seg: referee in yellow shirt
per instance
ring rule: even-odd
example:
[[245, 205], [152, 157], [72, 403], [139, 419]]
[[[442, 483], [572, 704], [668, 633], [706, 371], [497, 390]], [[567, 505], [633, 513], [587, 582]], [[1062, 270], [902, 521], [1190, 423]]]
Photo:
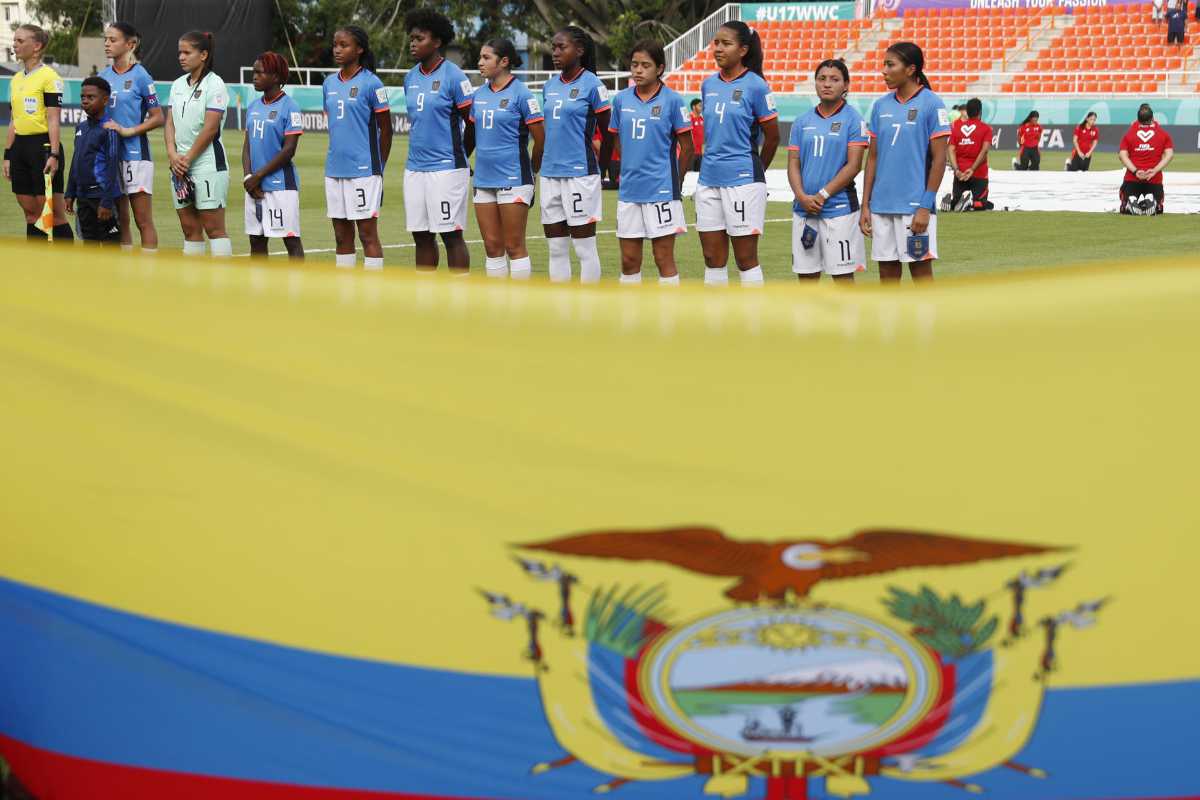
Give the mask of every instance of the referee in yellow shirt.
[[12, 182], [12, 189], [25, 216], [27, 238], [47, 238], [35, 225], [45, 205], [45, 174], [52, 174], [54, 226], [53, 233], [55, 241], [69, 241], [74, 238], [65, 211], [63, 171], [65, 159], [61, 143], [60, 120], [63, 85], [61, 77], [49, 66], [42, 63], [42, 56], [48, 41], [48, 35], [42, 28], [32, 25], [23, 25], [14, 30], [13, 47], [17, 59], [24, 63], [24, 69], [13, 76], [10, 87], [11, 119], [5, 146], [3, 168], [5, 178]]

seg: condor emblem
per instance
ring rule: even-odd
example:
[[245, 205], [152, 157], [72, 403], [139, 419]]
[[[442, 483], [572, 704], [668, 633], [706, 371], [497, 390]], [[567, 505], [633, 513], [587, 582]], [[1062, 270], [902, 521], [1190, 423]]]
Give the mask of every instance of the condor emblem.
[[504, 98], [499, 101], [499, 108], [504, 109], [508, 108], [509, 102], [509, 98]]
[[743, 90], [737, 89], [732, 92], [731, 98], [732, 102], [740, 102], [743, 94]]
[[436, 92], [440, 90], [440, 80], [434, 80], [431, 85], [431, 91]]
[[360, 88], [356, 86], [351, 88], [349, 94], [349, 98], [356, 98], [358, 94], [358, 88]]
[[[697, 774], [705, 783], [675, 797], [748, 797], [753, 776], [766, 782], [767, 798], [805, 798], [790, 788], [812, 776], [824, 782], [824, 796], [857, 797], [889, 782], [951, 782], [977, 794], [983, 787], [963, 780], [978, 773], [998, 781], [994, 768], [1003, 766], [1024, 776], [1045, 777], [1044, 769], [1013, 760], [1035, 733], [1047, 677], [1058, 665], [1057, 645], [1067, 629], [1094, 625], [1108, 599], [1065, 602], [1059, 580], [1068, 566], [1055, 558], [1054, 546], [895, 529], [866, 529], [836, 540], [792, 539], [771, 542], [733, 539], [714, 527], [691, 526], [652, 530], [589, 531], [515, 545], [516, 574], [481, 594], [494, 618], [520, 622], [524, 647], [557, 748], [540, 745], [528, 751], [534, 775], [582, 763], [612, 777], [595, 790], [603, 793], [632, 781], [651, 782]], [[672, 584], [646, 585], [645, 561], [670, 564], [682, 573], [705, 576], [729, 603], [723, 608], [702, 597], [698, 606]], [[892, 576], [886, 592], [862, 591], [852, 606], [811, 597], [814, 587], [882, 573]], [[1007, 561], [1010, 566], [966, 598], [940, 585], [959, 568]], [[629, 576], [617, 577], [622, 560]], [[1040, 597], [1053, 584], [1055, 597]]]
[[570, 90], [569, 95], [570, 99], [574, 99], [578, 98], [579, 92], [579, 88], [574, 88]]
[[916, 121], [918, 114], [918, 109], [913, 108], [908, 110], [907, 115], [907, 121], [912, 122]]
[[655, 118], [661, 118], [662, 106], [654, 106], [651, 110], [651, 116]]
[[129, 91], [132, 87], [132, 80], [126, 80], [124, 83], [124, 89]]
[[268, 117], [269, 120], [274, 120], [277, 118], [278, 112], [274, 110], [273, 110], [269, 112]]

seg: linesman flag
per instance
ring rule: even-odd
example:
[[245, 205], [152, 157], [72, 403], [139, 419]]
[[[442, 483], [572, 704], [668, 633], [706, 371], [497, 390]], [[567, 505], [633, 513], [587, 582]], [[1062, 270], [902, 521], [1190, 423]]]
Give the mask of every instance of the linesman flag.
[[42, 211], [37, 220], [34, 224], [37, 229], [45, 233], [49, 239], [53, 239], [54, 220], [53, 201], [53, 193], [52, 174], [46, 173], [44, 176], [44, 187], [45, 201]]
[[793, 284], [753, 292], [512, 284], [405, 273], [347, 274], [317, 267], [200, 264], [160, 257], [145, 271], [105, 252], [45, 261], [34, 248], [0, 269], [0, 643], [0, 750], [12, 785], [53, 800], [496, 798], [677, 798], [951, 800], [979, 792], [1004, 800], [1195, 797], [1200, 654], [1194, 611], [1199, 532], [1196, 485], [1200, 272], [1154, 262], [892, 290], [802, 291]]

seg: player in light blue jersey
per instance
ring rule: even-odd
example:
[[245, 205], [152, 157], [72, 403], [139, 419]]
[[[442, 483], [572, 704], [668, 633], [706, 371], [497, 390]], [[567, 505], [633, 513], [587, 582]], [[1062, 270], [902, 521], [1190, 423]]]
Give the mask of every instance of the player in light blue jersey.
[[582, 282], [596, 282], [602, 277], [594, 227], [602, 217], [601, 171], [608, 165], [599, 163], [591, 144], [597, 127], [607, 139], [610, 107], [607, 89], [594, 73], [596, 61], [595, 43], [586, 32], [576, 26], [569, 26], [556, 33], [552, 40], [552, 62], [559, 73], [547, 80], [543, 87], [543, 106], [546, 144], [539, 181], [541, 216], [549, 247], [549, 273], [552, 281], [565, 281], [571, 278], [570, 248], [572, 244], [580, 262], [580, 274]]
[[453, 26], [444, 15], [428, 9], [418, 9], [408, 13], [405, 20], [411, 55], [416, 65], [405, 77], [404, 86], [407, 113], [411, 124], [407, 162], [404, 174], [404, 199], [407, 225], [416, 245], [415, 259], [418, 269], [436, 269], [439, 258], [436, 236], [440, 234], [446, 249], [448, 266], [451, 272], [466, 272], [469, 268], [469, 252], [462, 234], [466, 224], [470, 169], [467, 160], [474, 146], [474, 129], [468, 118], [474, 89], [462, 70], [443, 56], [444, 49], [454, 40]]
[[[622, 166], [618, 198], [617, 234], [621, 250], [621, 284], [640, 284], [644, 240], [650, 238], [661, 284], [678, 284], [679, 277], [674, 255], [675, 236], [686, 231], [680, 192], [682, 176], [689, 168], [692, 156], [691, 126], [682, 97], [662, 83], [666, 62], [662, 44], [648, 40], [635, 43], [630, 54], [630, 71], [634, 86], [621, 91], [614, 98], [608, 131], [619, 138]], [[608, 154], [602, 151], [601, 160]]]
[[335, 234], [335, 264], [341, 268], [354, 268], [356, 264], [355, 230], [362, 244], [365, 269], [378, 270], [383, 269], [383, 255], [378, 230], [378, 219], [382, 203], [385, 165], [390, 155], [393, 135], [388, 92], [375, 72], [376, 64], [367, 33], [357, 26], [348, 25], [337, 30], [333, 38], [332, 59], [341, 69], [324, 80], [322, 88], [324, 108], [329, 125], [329, 145], [325, 169], [327, 211]]
[[705, 284], [720, 285], [728, 284], [727, 263], [731, 238], [742, 284], [762, 284], [763, 276], [757, 253], [758, 238], [764, 228], [767, 193], [765, 170], [774, 158], [780, 139], [774, 97], [762, 75], [763, 53], [759, 35], [743, 22], [735, 20], [722, 24], [713, 40], [714, 58], [720, 71], [702, 82], [705, 135], [704, 156], [694, 199], [700, 238], [706, 266]]
[[910, 42], [898, 42], [886, 49], [883, 70], [884, 81], [892, 92], [878, 99], [872, 107], [869, 123], [871, 139], [865, 172], [860, 227], [872, 240], [873, 257], [878, 261], [881, 282], [899, 282], [903, 273], [903, 263], [908, 263], [913, 281], [931, 280], [937, 254], [936, 193], [945, 172], [950, 122], [944, 103], [932, 90], [923, 70], [925, 57], [918, 46]]
[[829, 59], [820, 63], [815, 72], [815, 82], [820, 102], [816, 107], [798, 115], [791, 129], [789, 142], [788, 176], [795, 198], [793, 209], [793, 270], [799, 279], [819, 279], [823, 270], [837, 281], [853, 282], [855, 272], [865, 269], [865, 243], [859, 224], [859, 203], [854, 180], [862, 168], [864, 152], [869, 145], [868, 127], [858, 112], [845, 102], [850, 80], [849, 70], [841, 59]]
[[[476, 137], [474, 195], [475, 212], [486, 251], [486, 272], [489, 277], [504, 277], [509, 271], [514, 279], [527, 279], [531, 274], [531, 264], [526, 244], [526, 224], [534, 193], [533, 176], [540, 169], [544, 145], [544, 124], [540, 103], [523, 83], [510, 73], [523, 64], [512, 42], [506, 39], [492, 39], [481, 48], [478, 66], [485, 83], [475, 93], [471, 113]], [[530, 139], [534, 141], [532, 156], [527, 148]]]
[[131, 209], [134, 224], [138, 227], [143, 252], [152, 253], [157, 252], [158, 238], [153, 218], [153, 194], [154, 167], [147, 133], [164, 125], [164, 115], [156, 94], [154, 81], [144, 67], [136, 61], [134, 55], [141, 38], [131, 24], [117, 21], [109, 24], [104, 33], [105, 54], [113, 63], [100, 73], [112, 89], [109, 112], [112, 118], [105, 126], [117, 131], [123, 141], [119, 174], [124, 195], [117, 203], [121, 247], [125, 250], [132, 250]]
[[254, 61], [252, 78], [255, 90], [262, 94], [248, 106], [242, 159], [245, 206], [244, 220], [252, 257], [266, 257], [268, 253], [268, 238], [282, 239], [290, 258], [303, 261], [304, 253], [300, 233], [299, 177], [293, 161], [302, 129], [302, 115], [298, 104], [282, 90], [290, 71], [286, 58], [274, 52], [265, 52]]

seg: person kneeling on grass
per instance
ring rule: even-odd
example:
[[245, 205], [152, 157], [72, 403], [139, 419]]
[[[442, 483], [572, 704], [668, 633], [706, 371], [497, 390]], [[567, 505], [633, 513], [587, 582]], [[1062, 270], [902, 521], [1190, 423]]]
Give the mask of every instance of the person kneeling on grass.
[[943, 210], [966, 211], [991, 210], [995, 206], [988, 200], [989, 184], [988, 154], [990, 150], [993, 132], [991, 127], [981, 119], [982, 103], [978, 98], [972, 98], [965, 104], [966, 118], [955, 120], [952, 124], [948, 147], [948, 161], [953, 166], [954, 179], [951, 197], [944, 204]]
[[1119, 192], [1120, 204], [1119, 213], [1135, 215], [1153, 215], [1163, 213], [1164, 196], [1162, 171], [1174, 156], [1173, 139], [1154, 119], [1151, 107], [1143, 103], [1139, 109], [1137, 122], [1133, 124], [1120, 143], [1119, 158], [1127, 170]]
[[120, 146], [118, 133], [105, 127], [110, 120], [107, 110], [111, 92], [108, 82], [102, 78], [93, 76], [83, 80], [81, 87], [81, 106], [87, 117], [76, 129], [74, 150], [65, 195], [67, 213], [78, 214], [80, 236], [85, 242], [120, 244], [120, 233], [116, 204], [123, 195], [119, 177]]

